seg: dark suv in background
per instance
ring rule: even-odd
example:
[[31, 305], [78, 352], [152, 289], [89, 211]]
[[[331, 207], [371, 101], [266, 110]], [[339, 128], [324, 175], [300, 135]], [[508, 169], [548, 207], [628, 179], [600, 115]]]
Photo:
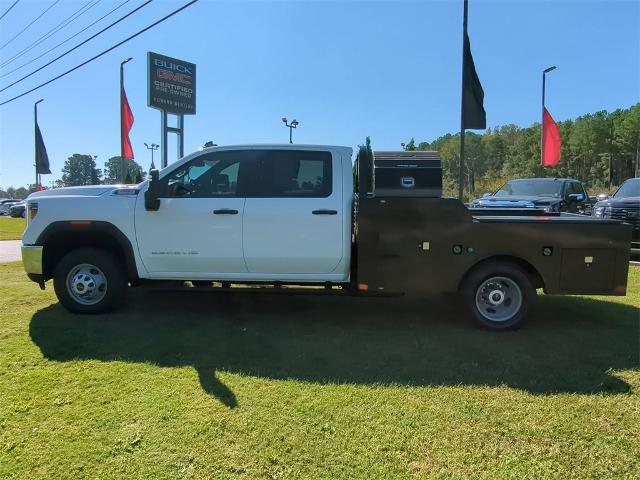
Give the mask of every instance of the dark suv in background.
[[601, 218], [611, 218], [625, 221], [633, 226], [631, 248], [631, 253], [635, 255], [640, 255], [640, 178], [632, 178], [625, 181], [610, 198], [605, 194], [598, 197], [603, 199], [595, 204], [593, 208], [593, 216]]
[[485, 193], [482, 198], [471, 201], [470, 208], [494, 208], [501, 209], [516, 208], [520, 209], [527, 208], [533, 208], [540, 209], [546, 212], [566, 212], [586, 214], [591, 214], [592, 203], [583, 186], [579, 181], [573, 179], [553, 178], [530, 178], [526, 179], [515, 179], [509, 181], [494, 193]]

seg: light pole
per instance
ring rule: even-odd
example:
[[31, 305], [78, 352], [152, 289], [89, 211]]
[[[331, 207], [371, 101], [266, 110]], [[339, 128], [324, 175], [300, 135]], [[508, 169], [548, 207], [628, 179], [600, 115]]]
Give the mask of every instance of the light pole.
[[292, 130], [296, 128], [299, 124], [299, 122], [295, 119], [290, 123], [288, 123], [288, 121], [287, 117], [283, 117], [282, 120], [286, 127], [288, 127], [290, 131], [290, 134], [289, 143], [292, 144]]
[[403, 151], [406, 151], [406, 144], [404, 142], [400, 142], [402, 143], [400, 144]]
[[146, 148], [150, 150], [151, 152], [151, 169], [155, 169], [154, 160], [154, 151], [158, 149], [160, 145], [153, 143], [150, 145], [149, 145], [145, 142], [144, 144]]
[[[36, 173], [35, 178], [36, 186], [39, 190], [40, 181], [38, 171], [38, 160], [37, 155], [38, 157], [37, 147], [38, 143], [38, 139], [36, 137], [36, 160], [35, 167]], [[38, 127], [37, 118], [37, 105], [45, 100], [41, 99], [34, 103], [34, 119], [36, 130], [36, 132]]]
[[542, 113], [541, 132], [540, 163], [543, 164], [544, 140], [544, 121], [545, 101], [546, 79], [546, 74], [556, 69], [556, 66], [552, 66], [543, 70], [542, 81]]
[[124, 117], [123, 104], [124, 82], [124, 65], [133, 59], [130, 57], [120, 63], [120, 105], [121, 141], [121, 179], [122, 183], [125, 183], [126, 173], [125, 174], [126, 166], [126, 160], [124, 156]]

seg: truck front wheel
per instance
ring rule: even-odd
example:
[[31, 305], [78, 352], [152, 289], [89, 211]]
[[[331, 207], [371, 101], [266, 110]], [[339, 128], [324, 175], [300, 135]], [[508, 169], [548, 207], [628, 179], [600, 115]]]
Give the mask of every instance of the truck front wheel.
[[84, 248], [72, 251], [63, 257], [57, 264], [54, 271], [54, 288], [59, 301], [70, 311], [74, 313], [100, 313], [112, 310], [123, 300], [126, 292], [126, 282], [120, 262], [108, 251], [90, 248]]
[[469, 310], [476, 323], [485, 328], [496, 330], [510, 330], [519, 328], [531, 313], [535, 300], [536, 292], [527, 274], [518, 266], [512, 263], [504, 262], [492, 262], [481, 266], [470, 273], [463, 285], [461, 291], [465, 305]]

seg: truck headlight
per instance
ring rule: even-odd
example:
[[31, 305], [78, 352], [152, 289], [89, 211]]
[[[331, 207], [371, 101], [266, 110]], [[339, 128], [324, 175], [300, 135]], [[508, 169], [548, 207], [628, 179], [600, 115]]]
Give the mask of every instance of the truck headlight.
[[26, 206], [26, 211], [27, 209], [25, 216], [27, 220], [27, 224], [28, 223], [35, 218], [38, 212], [38, 204], [34, 202], [34, 203], [29, 202]]
[[551, 205], [547, 205], [543, 207], [543, 211], [547, 213], [548, 213], [553, 211], [553, 207]]
[[598, 206], [594, 208], [593, 212], [593, 216], [601, 218], [604, 217], [605, 207], [601, 206]]

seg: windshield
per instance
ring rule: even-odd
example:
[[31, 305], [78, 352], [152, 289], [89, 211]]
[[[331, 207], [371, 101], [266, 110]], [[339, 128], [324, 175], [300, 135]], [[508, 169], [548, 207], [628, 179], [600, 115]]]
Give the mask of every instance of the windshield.
[[524, 181], [521, 180], [517, 181], [509, 181], [494, 194], [494, 196], [541, 196], [560, 197], [562, 182], [554, 180], [546, 180]]
[[630, 179], [623, 183], [612, 197], [616, 198], [640, 197], [640, 179]]

